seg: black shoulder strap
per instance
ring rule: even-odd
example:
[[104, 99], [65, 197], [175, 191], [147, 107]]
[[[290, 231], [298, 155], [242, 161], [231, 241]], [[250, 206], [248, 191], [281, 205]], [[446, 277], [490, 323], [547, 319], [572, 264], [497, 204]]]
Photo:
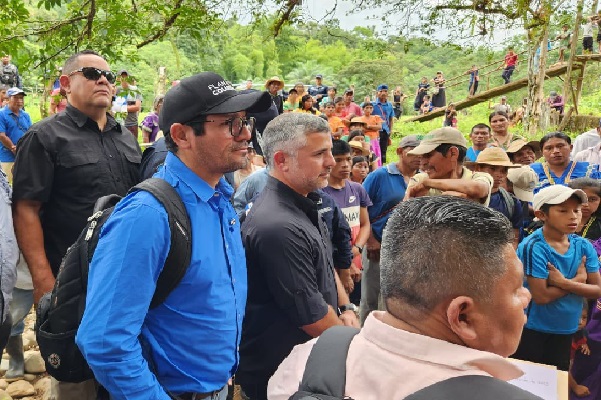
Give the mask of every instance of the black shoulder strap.
[[153, 308], [161, 304], [179, 283], [185, 274], [190, 263], [191, 257], [191, 223], [185, 207], [179, 195], [171, 185], [161, 178], [150, 178], [133, 187], [130, 192], [141, 190], [149, 192], [162, 203], [168, 215], [171, 237], [171, 246], [162, 271], [159, 276], [156, 289], [151, 303], [149, 308]]
[[504, 381], [489, 376], [473, 375], [467, 375], [448, 379], [429, 386], [405, 398], [405, 400], [513, 400], [542, 400], [540, 397], [524, 390]]
[[346, 326], [334, 326], [323, 332], [313, 347], [307, 361], [305, 369], [299, 390], [311, 393], [326, 395], [342, 399], [344, 395], [346, 380], [346, 360], [350, 344], [355, 335], [359, 332], [359, 329]]

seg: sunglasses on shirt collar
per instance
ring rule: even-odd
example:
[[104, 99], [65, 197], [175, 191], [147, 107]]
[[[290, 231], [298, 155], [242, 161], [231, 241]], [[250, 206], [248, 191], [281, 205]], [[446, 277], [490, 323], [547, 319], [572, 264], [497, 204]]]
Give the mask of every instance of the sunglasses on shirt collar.
[[116, 80], [116, 76], [114, 72], [100, 69], [93, 67], [82, 67], [70, 73], [69, 76], [71, 76], [76, 73], [81, 73], [86, 79], [95, 81], [99, 80], [103, 75], [110, 84], [114, 84]]

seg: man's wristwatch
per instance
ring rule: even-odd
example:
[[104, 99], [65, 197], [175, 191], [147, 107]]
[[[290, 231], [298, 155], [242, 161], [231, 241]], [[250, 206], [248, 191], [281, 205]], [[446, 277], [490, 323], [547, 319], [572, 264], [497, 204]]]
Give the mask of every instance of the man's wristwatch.
[[362, 253], [364, 248], [355, 244], [355, 245], [352, 246], [356, 248], [357, 248], [360, 254]]
[[347, 311], [351, 311], [355, 312], [357, 311], [357, 307], [355, 304], [351, 303], [340, 306], [338, 309], [339, 310], [339, 314], [341, 314]]

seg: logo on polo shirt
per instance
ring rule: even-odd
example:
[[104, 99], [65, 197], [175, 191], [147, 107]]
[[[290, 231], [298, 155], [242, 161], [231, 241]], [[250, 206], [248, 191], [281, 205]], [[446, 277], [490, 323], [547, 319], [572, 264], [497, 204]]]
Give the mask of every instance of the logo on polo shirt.
[[356, 198], [355, 196], [350, 196], [349, 199], [349, 203], [351, 203], [355, 202]]
[[214, 95], [218, 95], [226, 91], [235, 90], [235, 88], [227, 81], [223, 80], [218, 82], [214, 84], [209, 84], [208, 88], [212, 93]]

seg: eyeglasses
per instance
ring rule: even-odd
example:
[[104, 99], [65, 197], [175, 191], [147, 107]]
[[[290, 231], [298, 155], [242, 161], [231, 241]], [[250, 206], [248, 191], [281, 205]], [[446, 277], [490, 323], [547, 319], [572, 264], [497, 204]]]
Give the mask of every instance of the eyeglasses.
[[253, 132], [256, 121], [254, 117], [245, 118], [239, 117], [235, 117], [223, 121], [211, 120], [207, 120], [189, 121], [186, 125], [196, 122], [196, 123], [207, 122], [221, 122], [222, 125], [229, 125], [229, 131], [232, 137], [236, 138], [241, 135], [244, 127], [245, 127], [251, 132]]
[[100, 69], [93, 67], [82, 67], [70, 73], [68, 76], [72, 76], [73, 74], [81, 72], [84, 77], [89, 80], [93, 80], [95, 81], [99, 80], [103, 75], [110, 84], [114, 84], [116, 80], [116, 76], [114, 72]]

